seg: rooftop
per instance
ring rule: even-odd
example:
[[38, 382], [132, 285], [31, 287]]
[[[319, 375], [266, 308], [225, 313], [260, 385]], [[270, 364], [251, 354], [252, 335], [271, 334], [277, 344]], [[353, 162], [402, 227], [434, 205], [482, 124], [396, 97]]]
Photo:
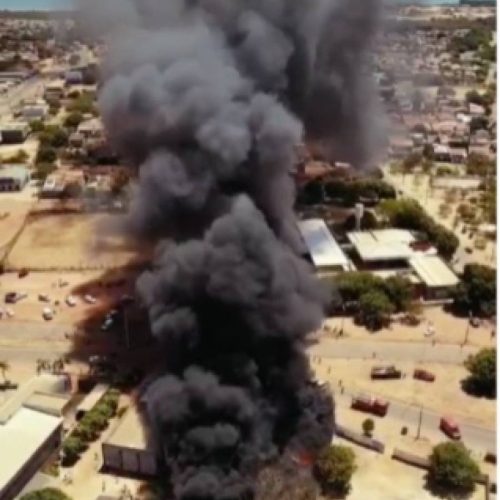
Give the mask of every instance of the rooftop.
[[315, 267], [339, 266], [348, 268], [349, 261], [340, 247], [331, 234], [323, 219], [310, 219], [299, 222], [299, 229], [310, 254]]
[[148, 445], [147, 438], [143, 423], [137, 407], [132, 404], [114, 430], [107, 439], [106, 444], [135, 449], [147, 449]]
[[2, 491], [25, 464], [62, 422], [62, 418], [50, 415], [34, 410], [26, 408], [20, 408], [6, 423], [0, 426], [0, 441], [2, 445], [2, 450], [8, 450], [8, 452], [0, 454], [0, 498], [2, 495]]
[[[422, 251], [414, 249], [411, 244], [415, 243], [415, 239], [413, 235], [410, 231], [401, 229], [384, 229], [382, 230], [351, 232], [347, 234], [348, 239], [353, 245], [363, 261], [398, 260], [402, 259], [406, 260], [416, 255], [421, 255]], [[427, 250], [426, 254], [435, 254], [436, 250], [433, 248]]]
[[409, 263], [415, 272], [428, 287], [448, 287], [457, 285], [459, 281], [458, 277], [453, 272], [443, 261], [439, 256], [435, 255], [433, 256], [417, 256], [410, 259]]
[[5, 164], [0, 167], [0, 178], [7, 179], [5, 178], [14, 179], [18, 179], [24, 181], [29, 175], [29, 171], [27, 167], [21, 164]]

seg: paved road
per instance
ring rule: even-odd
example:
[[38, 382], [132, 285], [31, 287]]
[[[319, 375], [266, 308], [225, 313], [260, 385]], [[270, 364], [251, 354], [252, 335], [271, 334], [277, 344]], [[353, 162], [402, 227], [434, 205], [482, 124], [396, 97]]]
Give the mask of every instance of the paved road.
[[41, 97], [43, 90], [43, 80], [38, 76], [34, 76], [9, 90], [8, 92], [0, 97], [0, 116], [3, 116], [11, 114], [15, 108], [19, 105], [22, 100], [32, 99], [36, 97]]
[[346, 339], [321, 339], [321, 341], [309, 348], [308, 352], [312, 355], [316, 355], [327, 358], [338, 359], [385, 359], [397, 361], [411, 361], [462, 364], [469, 354], [475, 354], [479, 348], [467, 345], [463, 347], [452, 344], [441, 344], [437, 343], [433, 346], [431, 340], [424, 342], [398, 342]]
[[[388, 399], [390, 403], [389, 409], [387, 415], [383, 418], [394, 422], [395, 430], [399, 430], [404, 426], [408, 427], [409, 435], [416, 436], [420, 417], [422, 411], [421, 430], [420, 437], [428, 438], [432, 442], [439, 442], [445, 440], [446, 436], [439, 429], [440, 420], [442, 415], [426, 408], [411, 404], [406, 404], [402, 402]], [[494, 429], [487, 428], [475, 425], [463, 420], [457, 420], [462, 433], [462, 440], [467, 447], [474, 450], [487, 451], [496, 447], [496, 433]], [[342, 395], [338, 390], [335, 394], [336, 404], [340, 407], [349, 408], [354, 394], [346, 390]], [[349, 427], [349, 422], [339, 422]]]

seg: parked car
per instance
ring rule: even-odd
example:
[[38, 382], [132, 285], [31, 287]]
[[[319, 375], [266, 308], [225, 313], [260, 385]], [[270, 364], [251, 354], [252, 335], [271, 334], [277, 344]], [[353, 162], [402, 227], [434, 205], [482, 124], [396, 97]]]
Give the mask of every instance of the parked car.
[[465, 247], [465, 252], [469, 254], [471, 254], [473, 250], [472, 249], [471, 247]]
[[435, 380], [435, 376], [432, 372], [422, 369], [415, 369], [413, 375], [415, 379], [429, 382], [433, 382]]
[[461, 439], [461, 434], [460, 429], [458, 425], [453, 418], [449, 417], [442, 417], [440, 421], [440, 428], [446, 435], [452, 439], [458, 440]]
[[77, 304], [76, 297], [75, 297], [72, 295], [68, 295], [66, 298], [66, 304], [71, 307], [73, 307]]
[[402, 376], [402, 372], [396, 369], [394, 365], [388, 366], [377, 366], [372, 368], [371, 373], [371, 378], [375, 380], [376, 379], [400, 379]]
[[9, 292], [5, 295], [4, 299], [5, 303], [9, 303], [14, 304], [23, 299], [27, 297], [27, 293], [23, 292]]
[[9, 380], [3, 381], [5, 382], [0, 383], [0, 390], [15, 390], [18, 388], [18, 384], [14, 383]]
[[50, 297], [46, 294], [39, 294], [38, 297], [39, 301], [44, 302], [50, 302]]
[[52, 309], [47, 307], [42, 310], [42, 316], [44, 320], [48, 321], [53, 319], [54, 314]]
[[489, 463], [496, 464], [497, 460], [496, 450], [490, 450], [488, 451], [487, 451], [485, 455], [484, 460]]
[[24, 268], [23, 268], [19, 271], [18, 276], [19, 278], [23, 278], [29, 274], [29, 273], [28, 269]]
[[371, 413], [380, 416], [385, 416], [388, 410], [389, 404], [387, 401], [369, 396], [365, 395], [360, 395], [355, 397], [354, 397], [351, 404], [351, 408], [357, 410]]
[[85, 294], [83, 298], [86, 303], [91, 304], [95, 304], [97, 300], [95, 297], [89, 294]]

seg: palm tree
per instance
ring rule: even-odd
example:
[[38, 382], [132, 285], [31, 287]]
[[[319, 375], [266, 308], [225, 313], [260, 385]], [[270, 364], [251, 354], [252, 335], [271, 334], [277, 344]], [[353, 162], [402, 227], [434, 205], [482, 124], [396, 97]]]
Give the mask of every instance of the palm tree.
[[5, 382], [6, 381], [7, 381], [5, 374], [10, 368], [10, 366], [8, 362], [4, 361], [0, 361], [0, 371]]

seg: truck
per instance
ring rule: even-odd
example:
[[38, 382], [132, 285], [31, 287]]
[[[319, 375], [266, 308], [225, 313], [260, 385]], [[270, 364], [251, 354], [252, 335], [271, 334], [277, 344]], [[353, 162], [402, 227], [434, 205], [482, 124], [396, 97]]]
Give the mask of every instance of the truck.
[[382, 417], [386, 415], [388, 410], [389, 404], [387, 401], [367, 395], [359, 395], [354, 397], [351, 404], [351, 408], [354, 409], [374, 414]]
[[448, 416], [446, 416], [441, 418], [439, 428], [450, 438], [456, 440], [461, 440], [461, 434], [459, 426], [453, 418]]
[[371, 373], [371, 377], [373, 380], [380, 379], [398, 379], [402, 378], [402, 372], [396, 368], [393, 364], [388, 366], [376, 366], [372, 368]]

